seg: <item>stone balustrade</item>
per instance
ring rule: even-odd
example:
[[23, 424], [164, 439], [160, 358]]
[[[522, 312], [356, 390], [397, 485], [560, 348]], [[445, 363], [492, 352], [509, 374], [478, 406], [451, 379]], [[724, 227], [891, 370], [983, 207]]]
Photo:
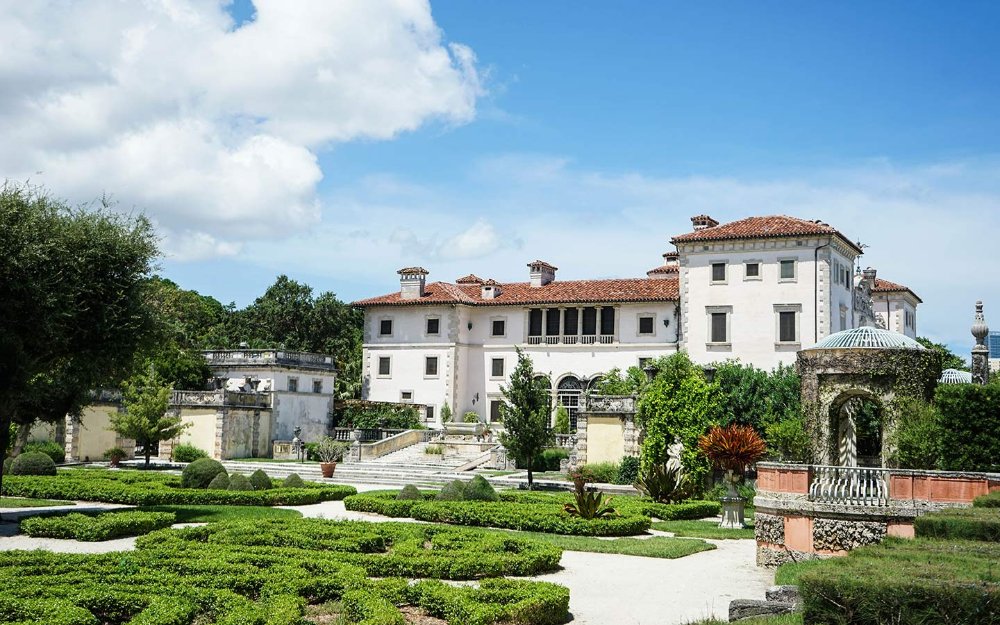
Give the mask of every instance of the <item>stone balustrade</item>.
[[594, 414], [631, 413], [635, 414], [636, 406], [636, 397], [631, 395], [588, 395], [583, 398], [583, 404], [580, 411]]
[[213, 366], [259, 366], [263, 365], [274, 366], [286, 366], [304, 369], [322, 370], [331, 372], [335, 371], [335, 364], [332, 356], [323, 354], [285, 350], [267, 349], [257, 350], [243, 349], [241, 350], [212, 350], [202, 352], [208, 363]]
[[271, 395], [267, 393], [258, 393], [220, 390], [205, 391], [171, 391], [170, 405], [175, 407], [186, 406], [236, 407], [245, 408], [267, 409], [271, 408]]

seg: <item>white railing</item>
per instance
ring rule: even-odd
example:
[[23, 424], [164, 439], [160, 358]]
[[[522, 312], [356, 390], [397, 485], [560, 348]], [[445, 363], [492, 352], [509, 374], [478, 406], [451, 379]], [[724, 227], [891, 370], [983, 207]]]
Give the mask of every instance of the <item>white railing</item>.
[[560, 336], [556, 335], [552, 335], [554, 336], [546, 336], [545, 339], [545, 344], [551, 345], [554, 344], [558, 344], [560, 341]]
[[527, 336], [527, 344], [533, 345], [541, 344], [543, 340], [543, 336]]
[[541, 345], [539, 344], [554, 345], [561, 344], [568, 345], [585, 344], [583, 345], [604, 344], [613, 344], [615, 341], [615, 335], [546, 335], [544, 336], [528, 336], [526, 342], [529, 345]]
[[565, 344], [576, 344], [578, 339], [578, 337], [574, 335], [572, 336], [563, 336], [562, 339], [562, 343]]
[[593, 335], [585, 335], [581, 337], [581, 344], [595, 344], [597, 336]]
[[321, 354], [306, 352], [269, 349], [255, 350], [245, 349], [241, 350], [211, 350], [202, 352], [204, 356], [211, 364], [223, 366], [228, 365], [235, 366], [258, 365], [290, 365], [303, 367], [333, 370], [335, 367], [332, 356]]
[[600, 338], [600, 343], [603, 344], [612, 344], [614, 341], [614, 336], [612, 335], [601, 335]]
[[809, 500], [826, 503], [834, 503], [848, 505], [889, 506], [889, 469], [879, 468], [835, 466], [815, 466], [809, 489]]

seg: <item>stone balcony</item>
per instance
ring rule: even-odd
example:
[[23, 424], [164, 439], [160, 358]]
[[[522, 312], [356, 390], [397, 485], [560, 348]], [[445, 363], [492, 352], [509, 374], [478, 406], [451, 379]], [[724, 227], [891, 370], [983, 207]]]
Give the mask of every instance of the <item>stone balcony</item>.
[[225, 407], [259, 409], [269, 409], [271, 405], [271, 395], [267, 393], [255, 393], [219, 390], [211, 390], [207, 391], [172, 391], [170, 402], [171, 407]]
[[335, 372], [335, 364], [332, 356], [316, 353], [271, 349], [264, 349], [258, 350], [243, 349], [239, 350], [212, 350], [202, 352], [209, 366], [216, 367], [285, 367], [330, 372]]
[[636, 410], [636, 397], [631, 395], [586, 395], [582, 397], [581, 412], [593, 414], [634, 414]]
[[591, 345], [600, 344], [609, 345], [617, 342], [615, 335], [539, 335], [527, 336], [526, 345]]

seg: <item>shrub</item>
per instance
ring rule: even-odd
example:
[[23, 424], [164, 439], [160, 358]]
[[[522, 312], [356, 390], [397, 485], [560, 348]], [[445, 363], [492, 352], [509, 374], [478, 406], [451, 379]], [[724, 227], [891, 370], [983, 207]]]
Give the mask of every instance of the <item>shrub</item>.
[[540, 456], [540, 460], [536, 461], [535, 466], [538, 470], [545, 471], [559, 471], [560, 467], [561, 461], [569, 458], [569, 451], [561, 448], [545, 449]]
[[477, 412], [472, 411], [468, 411], [463, 414], [462, 423], [477, 423], [481, 421]]
[[344, 454], [350, 447], [350, 443], [342, 441], [338, 441], [331, 437], [327, 436], [320, 440], [315, 449], [315, 453], [321, 462], [326, 463], [333, 463], [341, 461]]
[[572, 516], [578, 516], [584, 519], [595, 519], [609, 517], [615, 515], [617, 511], [610, 505], [611, 497], [604, 501], [604, 494], [599, 492], [578, 490], [574, 491], [575, 503], [568, 503], [564, 505], [564, 510]]
[[418, 501], [422, 501], [424, 498], [417, 488], [411, 484], [407, 484], [396, 496], [396, 500]]
[[44, 453], [36, 451], [30, 451], [21, 454], [14, 458], [10, 466], [10, 475], [37, 476], [56, 476], [56, 467], [51, 457]]
[[464, 500], [465, 488], [465, 483], [460, 480], [454, 480], [443, 487], [437, 496], [437, 499], [441, 501], [449, 501], [456, 502]]
[[442, 406], [440, 414], [441, 423], [446, 424], [451, 422], [453, 417], [453, 413], [451, 407], [446, 401]]
[[282, 484], [284, 488], [303, 488], [307, 485], [297, 473], [292, 473], [285, 478]]
[[202, 458], [194, 461], [189, 464], [183, 469], [181, 484], [183, 488], [207, 488], [216, 475], [226, 472], [225, 467], [219, 462], [210, 458]]
[[43, 453], [49, 456], [55, 464], [63, 464], [65, 461], [65, 447], [53, 441], [35, 441], [26, 443], [22, 452], [29, 452], [34, 451]]
[[484, 477], [480, 475], [476, 475], [464, 488], [463, 495], [464, 499], [470, 501], [498, 501], [499, 498], [495, 490]]
[[189, 463], [199, 459], [208, 457], [208, 453], [190, 444], [180, 444], [173, 448], [172, 455], [174, 461], [185, 463]]
[[641, 473], [635, 484], [636, 489], [654, 501], [662, 503], [669, 503], [681, 500], [690, 496], [692, 490], [690, 482], [679, 466], [666, 463], [658, 463], [650, 466]]
[[1000, 384], [979, 385], [975, 384], [939, 385], [935, 392], [935, 404], [940, 414], [941, 444], [941, 468], [954, 471], [994, 471], [1000, 468]]
[[121, 537], [142, 535], [172, 525], [176, 520], [173, 512], [126, 511], [104, 513], [94, 516], [75, 513], [51, 517], [33, 517], [22, 520], [19, 527], [23, 533], [35, 537], [70, 539], [91, 542], [108, 540]]
[[7, 476], [10, 472], [10, 467], [14, 459], [8, 457], [3, 459], [3, 474]]
[[629, 456], [624, 456], [620, 464], [618, 474], [615, 480], [615, 484], [626, 485], [630, 485], [636, 482], [639, 476], [640, 462], [639, 457]]
[[747, 466], [752, 464], [761, 458], [766, 454], [766, 443], [752, 426], [732, 424], [725, 427], [714, 427], [699, 439], [699, 450], [717, 466], [736, 475], [741, 475]]
[[432, 455], [443, 455], [444, 449], [442, 445], [427, 445], [424, 450], [425, 454]]
[[258, 469], [250, 475], [249, 480], [254, 490], [261, 491], [269, 489], [273, 487], [272, 479], [262, 470]]
[[566, 406], [559, 405], [556, 409], [554, 432], [558, 434], [570, 434], [570, 416]]
[[103, 454], [104, 459], [111, 462], [118, 462], [128, 457], [127, 451], [120, 447], [113, 447], [106, 450]]
[[[728, 496], [728, 490], [725, 484], [720, 482], [716, 484], [710, 489], [704, 493], [703, 498], [708, 500], [719, 501]], [[754, 486], [747, 482], [743, 482], [736, 485], [736, 489], [739, 496], [751, 505], [756, 495], [756, 491]]]
[[618, 476], [620, 469], [619, 464], [608, 462], [598, 463], [584, 465], [580, 470], [587, 482], [593, 482], [610, 484], [615, 482]]
[[623, 514], [641, 514], [665, 521], [678, 520], [696, 520], [720, 515], [722, 505], [716, 501], [689, 501], [677, 503], [664, 504], [641, 499], [620, 497], [616, 501], [617, 509]]
[[811, 439], [806, 430], [805, 422], [801, 415], [794, 415], [782, 420], [770, 422], [765, 427], [768, 453], [777, 460], [784, 462], [809, 463], [812, 458], [812, 452]]
[[230, 479], [227, 473], [221, 472], [216, 475], [208, 485], [207, 489], [212, 490], [228, 490], [230, 485]]
[[228, 490], [233, 491], [253, 491], [255, 489], [250, 479], [243, 475], [239, 474], [230, 475]]
[[982, 541], [1000, 542], [1000, 511], [981, 508], [951, 509], [938, 512], [926, 514], [915, 519], [914, 524], [915, 534], [919, 537], [939, 539], [960, 539]]

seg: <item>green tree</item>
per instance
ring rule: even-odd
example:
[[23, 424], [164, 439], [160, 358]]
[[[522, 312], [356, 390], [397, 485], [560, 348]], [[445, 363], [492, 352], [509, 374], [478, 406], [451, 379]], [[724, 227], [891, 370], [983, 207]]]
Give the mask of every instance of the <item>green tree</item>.
[[500, 441], [520, 466], [528, 467], [528, 489], [533, 489], [533, 464], [535, 459], [547, 447], [553, 444], [554, 437], [549, 425], [549, 419], [551, 412], [551, 398], [543, 379], [533, 377], [533, 366], [530, 358], [518, 349], [518, 362], [510, 376], [508, 384], [501, 386], [503, 400], [500, 405], [500, 414], [506, 431], [500, 434]]
[[930, 470], [939, 469], [941, 462], [943, 432], [941, 426], [941, 418], [934, 406], [919, 399], [906, 397], [898, 400], [897, 413], [900, 417], [891, 430], [889, 444], [891, 451], [890, 462], [891, 466], [907, 469], [919, 469]]
[[735, 360], [729, 360], [716, 365], [713, 381], [718, 388], [720, 409], [719, 419], [722, 426], [733, 424], [749, 425], [762, 434], [770, 423], [796, 416], [800, 411], [799, 377], [791, 366], [780, 366], [770, 373]]
[[719, 408], [718, 390], [715, 384], [708, 382], [702, 369], [694, 364], [684, 351], [658, 359], [654, 363], [657, 372], [653, 380], [645, 386], [637, 402], [636, 423], [645, 430], [641, 454], [642, 470], [648, 472], [652, 466], [668, 460], [668, 450], [675, 441], [681, 442], [683, 446], [681, 461], [692, 482], [698, 484], [709, 472], [710, 466], [706, 458], [698, 450], [698, 439], [719, 421]]
[[623, 376], [621, 369], [616, 367], [610, 370], [598, 381], [594, 393], [600, 395], [637, 395], [647, 383], [646, 373], [638, 367], [633, 366], [628, 369]]
[[570, 434], [570, 416], [566, 406], [559, 405], [556, 409], [554, 432], [558, 434]]
[[149, 373], [144, 375], [138, 375], [124, 384], [123, 393], [123, 405], [126, 411], [111, 415], [111, 429], [124, 438], [134, 439], [144, 449], [145, 467], [149, 465], [153, 444], [176, 438], [189, 424], [184, 424], [180, 416], [167, 415], [167, 410], [170, 401], [171, 389], [151, 367]]
[[946, 345], [934, 342], [925, 337], [917, 337], [916, 340], [926, 348], [938, 352], [942, 355], [942, 369], [954, 369], [962, 371], [970, 371], [970, 366], [966, 359], [953, 353]]
[[73, 384], [72, 400], [78, 398], [80, 389], [92, 389], [121, 379], [129, 373], [136, 351], [153, 338], [153, 315], [149, 306], [149, 280], [154, 260], [158, 254], [155, 234], [149, 221], [141, 216], [126, 216], [113, 212], [107, 200], [94, 207], [71, 208], [36, 187], [6, 183], [0, 190], [0, 319], [4, 325], [0, 337], [0, 448], [7, 447], [11, 423], [29, 424], [37, 418], [54, 419], [66, 418], [61, 408], [37, 413], [26, 408], [44, 398], [45, 389], [53, 389], [55, 384]]

